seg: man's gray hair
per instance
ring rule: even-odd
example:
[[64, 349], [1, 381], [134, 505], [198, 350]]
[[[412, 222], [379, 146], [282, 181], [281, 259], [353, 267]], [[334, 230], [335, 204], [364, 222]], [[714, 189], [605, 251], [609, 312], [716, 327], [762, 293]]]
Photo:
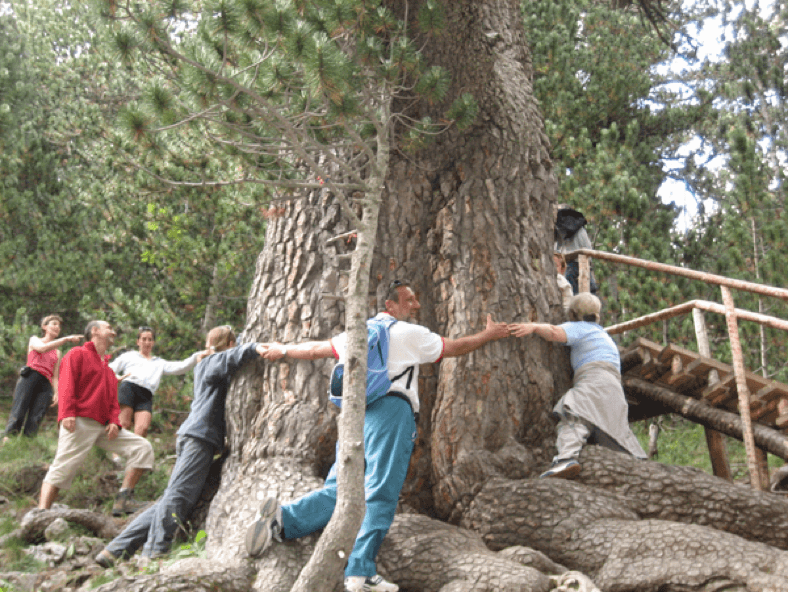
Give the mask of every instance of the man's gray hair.
[[569, 301], [569, 310], [570, 318], [575, 321], [584, 321], [598, 323], [600, 322], [601, 301], [595, 295], [585, 292], [576, 295]]
[[85, 326], [85, 340], [89, 342], [92, 338], [92, 330], [95, 328], [100, 326], [103, 321], [99, 320], [92, 320]]

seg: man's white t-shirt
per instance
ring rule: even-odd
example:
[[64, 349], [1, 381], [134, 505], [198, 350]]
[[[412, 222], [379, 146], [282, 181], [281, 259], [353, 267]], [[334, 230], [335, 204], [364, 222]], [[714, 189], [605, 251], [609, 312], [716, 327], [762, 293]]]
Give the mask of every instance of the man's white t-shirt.
[[[419, 325], [403, 321], [398, 321], [390, 327], [389, 355], [387, 367], [392, 386], [389, 392], [400, 392], [409, 398], [415, 414], [419, 411], [420, 406], [418, 394], [418, 377], [420, 364], [437, 362], [442, 358], [444, 349], [444, 341], [442, 337]], [[330, 340], [335, 357], [342, 363], [346, 362], [347, 333], [343, 332]], [[389, 317], [388, 313], [379, 313], [376, 318]]]

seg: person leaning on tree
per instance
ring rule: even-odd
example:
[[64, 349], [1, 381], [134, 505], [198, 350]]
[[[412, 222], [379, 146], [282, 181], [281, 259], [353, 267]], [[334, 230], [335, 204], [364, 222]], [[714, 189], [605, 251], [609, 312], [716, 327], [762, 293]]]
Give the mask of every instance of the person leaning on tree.
[[107, 349], [114, 343], [115, 333], [107, 321], [93, 320], [88, 323], [85, 330], [86, 344], [71, 349], [64, 357], [60, 371], [58, 420], [60, 424], [56, 456], [42, 483], [39, 505], [39, 509], [49, 509], [61, 490], [69, 488], [79, 468], [94, 444], [111, 453], [120, 454], [128, 459], [121, 489], [116, 498], [112, 512], [116, 516], [134, 512], [140, 507], [132, 499], [134, 488], [143, 473], [153, 467], [154, 455], [151, 445], [147, 440], [120, 427], [117, 397], [117, 378], [108, 365]]
[[57, 387], [59, 371], [60, 352], [58, 348], [67, 343], [77, 343], [82, 340], [82, 335], [71, 335], [59, 338], [63, 318], [56, 314], [51, 314], [44, 317], [41, 322], [41, 327], [44, 333], [43, 337], [31, 336], [28, 344], [27, 363], [21, 372], [15, 390], [12, 406], [5, 431], [4, 443], [10, 436], [20, 432], [29, 437], [35, 436], [48, 406], [57, 404]]
[[96, 562], [104, 567], [111, 567], [119, 557], [132, 557], [141, 546], [143, 558], [155, 559], [168, 553], [177, 528], [185, 522], [199, 499], [215, 454], [223, 448], [225, 433], [225, 403], [231, 380], [236, 372], [245, 364], [260, 357], [264, 351], [262, 344], [252, 343], [236, 346], [235, 336], [230, 326], [224, 325], [210, 330], [206, 339], [206, 350], [210, 353], [201, 360], [194, 369], [194, 396], [189, 415], [177, 431], [176, 461], [166, 489], [156, 503], [138, 516], [96, 556]]
[[508, 325], [512, 336], [522, 337], [534, 334], [548, 341], [567, 344], [570, 348], [570, 360], [574, 375], [572, 388], [566, 392], [553, 409], [553, 413], [559, 420], [557, 427], [557, 453], [550, 468], [541, 477], [573, 478], [582, 468], [578, 460], [582, 447], [590, 440], [615, 451], [627, 453], [640, 459], [648, 458], [628, 425], [628, 407], [621, 382], [619, 353], [616, 344], [599, 324], [601, 304], [597, 297], [589, 293], [582, 293], [569, 300], [569, 322], [558, 325], [535, 323], [517, 323]]
[[[392, 385], [386, 395], [367, 405], [364, 424], [365, 490], [366, 512], [345, 570], [345, 590], [349, 592], [367, 591], [394, 592], [399, 588], [377, 574], [376, 559], [380, 546], [392, 523], [398, 500], [407, 472], [416, 434], [416, 418], [419, 410], [418, 383], [419, 365], [469, 353], [492, 341], [509, 336], [506, 324], [493, 322], [488, 314], [486, 329], [476, 334], [457, 339], [444, 338], [410, 321], [421, 306], [409, 283], [395, 281], [390, 284], [384, 311], [376, 317], [392, 317], [398, 321], [391, 325], [387, 369]], [[336, 506], [337, 468], [334, 463], [322, 488], [281, 506], [276, 498], [269, 498], [264, 501], [255, 520], [248, 528], [245, 542], [249, 555], [255, 557], [263, 553], [274, 537], [278, 540], [299, 538], [326, 527]], [[276, 360], [286, 357], [309, 360], [334, 357], [344, 362], [346, 353], [347, 333], [329, 339], [285, 346], [279, 343], [266, 344], [265, 359]]]

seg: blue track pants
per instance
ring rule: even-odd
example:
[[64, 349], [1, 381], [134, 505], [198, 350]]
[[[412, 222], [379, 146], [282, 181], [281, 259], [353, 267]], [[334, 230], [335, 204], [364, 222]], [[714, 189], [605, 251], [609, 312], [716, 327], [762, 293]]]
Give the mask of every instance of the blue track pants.
[[[406, 477], [415, 440], [416, 428], [413, 412], [407, 402], [397, 397], [385, 396], [366, 408], [364, 431], [365, 459], [365, 490], [366, 512], [345, 571], [345, 576], [372, 576], [376, 574], [376, 556], [394, 518], [400, 492]], [[324, 528], [332, 516], [336, 503], [336, 463], [330, 470], [323, 488], [308, 494], [282, 507], [283, 537], [290, 539], [302, 537]]]

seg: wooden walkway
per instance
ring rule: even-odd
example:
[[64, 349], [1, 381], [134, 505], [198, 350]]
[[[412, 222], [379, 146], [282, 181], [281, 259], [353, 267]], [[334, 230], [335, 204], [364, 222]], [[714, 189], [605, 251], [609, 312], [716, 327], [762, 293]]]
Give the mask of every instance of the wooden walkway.
[[[630, 422], [668, 413], [682, 412], [675, 407], [683, 405], [688, 411], [690, 420], [699, 412], [703, 417], [705, 408], [713, 415], [713, 409], [737, 415], [739, 411], [737, 386], [732, 366], [704, 357], [697, 353], [674, 345], [662, 346], [640, 337], [636, 342], [621, 351], [622, 379], [630, 406]], [[788, 386], [748, 371], [745, 378], [750, 392], [750, 410], [753, 423], [777, 432], [782, 436], [788, 435], [788, 412], [780, 413], [778, 407], [781, 399], [788, 401]], [[659, 388], [651, 389], [644, 386], [643, 382]], [[759, 442], [759, 448], [768, 448]]]

